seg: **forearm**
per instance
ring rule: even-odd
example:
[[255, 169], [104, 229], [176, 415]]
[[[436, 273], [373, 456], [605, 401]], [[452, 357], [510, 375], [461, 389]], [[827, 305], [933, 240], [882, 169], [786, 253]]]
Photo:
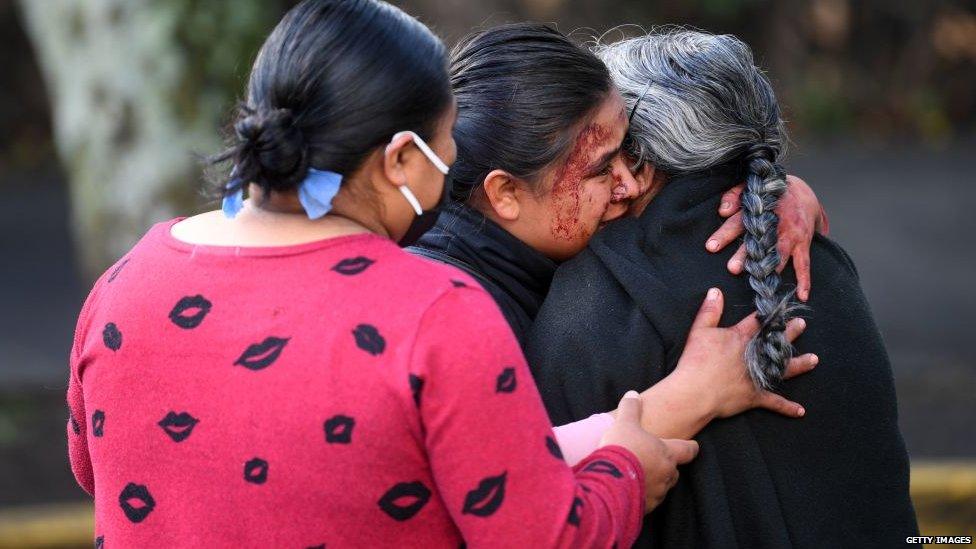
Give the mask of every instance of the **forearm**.
[[710, 398], [677, 370], [642, 393], [641, 398], [643, 403], [642, 422], [643, 429], [660, 438], [691, 439], [714, 418]]

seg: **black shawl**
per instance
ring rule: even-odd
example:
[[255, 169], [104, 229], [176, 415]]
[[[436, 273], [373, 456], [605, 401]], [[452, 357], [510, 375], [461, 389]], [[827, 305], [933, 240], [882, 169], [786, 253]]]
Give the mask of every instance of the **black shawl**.
[[453, 205], [440, 214], [435, 226], [421, 237], [415, 246], [408, 248], [410, 252], [456, 266], [470, 274], [492, 295], [519, 341], [521, 345], [545, 297], [556, 269], [555, 263], [511, 234], [476, 210], [462, 205]]
[[[808, 327], [796, 344], [799, 353], [816, 352], [821, 360], [815, 371], [784, 383], [781, 393], [805, 406], [806, 418], [790, 419], [760, 410], [713, 422], [696, 437], [702, 447], [697, 460], [683, 468], [679, 483], [647, 521], [638, 547], [796, 548], [904, 546], [906, 536], [917, 535], [917, 525], [909, 493], [909, 460], [899, 431], [892, 375], [886, 351], [850, 258], [836, 243], [817, 235], [812, 247], [812, 290], [807, 313]], [[722, 221], [716, 213], [721, 194], [743, 178], [738, 169], [730, 166], [703, 173], [672, 178], [640, 218], [619, 221], [595, 236], [587, 250], [558, 269], [549, 294], [526, 341], [526, 354], [554, 424], [561, 424], [614, 408], [626, 390], [643, 390], [674, 369], [692, 321], [709, 287], [719, 286], [727, 297], [722, 326], [732, 325], [754, 309], [746, 277], [732, 277], [725, 268], [734, 246], [720, 254], [708, 254], [703, 243]], [[790, 267], [784, 274], [785, 284], [796, 284]]]

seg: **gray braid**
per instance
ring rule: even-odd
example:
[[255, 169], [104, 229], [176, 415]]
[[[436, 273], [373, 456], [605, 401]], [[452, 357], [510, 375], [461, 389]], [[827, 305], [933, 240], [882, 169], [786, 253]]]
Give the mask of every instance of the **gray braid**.
[[776, 270], [781, 258], [777, 249], [777, 231], [779, 219], [774, 210], [780, 198], [786, 190], [785, 171], [775, 162], [776, 152], [774, 148], [765, 144], [757, 144], [748, 149], [745, 160], [748, 164], [745, 189], [741, 197], [745, 235], [744, 240], [747, 256], [744, 267], [749, 276], [749, 284], [756, 294], [754, 301], [761, 327], [759, 334], [749, 342], [746, 352], [746, 360], [750, 374], [757, 387], [768, 389], [781, 379], [786, 366], [793, 355], [793, 349], [785, 335], [785, 326], [792, 308], [792, 294], [780, 295], [780, 277]]
[[745, 358], [755, 386], [768, 389], [780, 380], [793, 351], [784, 334], [785, 325], [794, 308], [792, 293], [784, 294], [776, 268], [780, 259], [776, 249], [778, 218], [773, 210], [786, 189], [784, 170], [775, 162], [787, 140], [773, 89], [765, 75], [755, 66], [750, 48], [732, 35], [715, 35], [671, 27], [648, 35], [596, 46], [596, 53], [606, 63], [627, 104], [633, 109], [627, 151], [638, 163], [649, 162], [666, 174], [697, 173], [728, 162], [744, 162], [748, 173], [742, 204], [747, 258], [745, 265], [762, 328], [748, 346]]

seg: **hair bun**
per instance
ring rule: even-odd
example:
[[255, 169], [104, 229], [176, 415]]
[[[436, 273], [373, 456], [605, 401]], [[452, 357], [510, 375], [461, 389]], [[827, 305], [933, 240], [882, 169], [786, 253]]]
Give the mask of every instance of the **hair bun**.
[[244, 107], [242, 113], [246, 115], [234, 124], [235, 133], [242, 144], [237, 161], [239, 172], [243, 178], [275, 190], [287, 190], [295, 187], [303, 180], [308, 167], [306, 160], [307, 153], [303, 134], [296, 124], [291, 110], [283, 108], [263, 112]]

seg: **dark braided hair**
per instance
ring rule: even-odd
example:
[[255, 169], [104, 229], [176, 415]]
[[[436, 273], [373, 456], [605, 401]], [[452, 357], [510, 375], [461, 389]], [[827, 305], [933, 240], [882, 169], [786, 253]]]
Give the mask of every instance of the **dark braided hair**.
[[310, 167], [347, 175], [356, 170], [373, 150], [389, 141], [397, 131], [410, 130], [429, 140], [441, 116], [448, 111], [452, 98], [447, 70], [447, 50], [441, 41], [424, 25], [394, 6], [378, 0], [304, 0], [285, 15], [261, 48], [250, 73], [246, 100], [239, 106], [228, 149], [209, 159], [211, 163], [233, 162], [231, 186], [221, 177], [216, 190], [218, 197], [232, 193], [248, 183], [258, 184], [264, 191], [294, 191], [304, 179]]
[[744, 267], [749, 276], [749, 283], [756, 295], [754, 301], [761, 326], [759, 334], [749, 342], [746, 356], [752, 378], [758, 387], [768, 389], [782, 378], [783, 372], [793, 354], [793, 349], [785, 335], [786, 322], [793, 307], [792, 292], [785, 294], [780, 293], [781, 279], [777, 271], [780, 260], [777, 244], [779, 218], [774, 210], [786, 190], [785, 171], [776, 161], [777, 153], [775, 148], [765, 143], [759, 143], [748, 147], [744, 160], [747, 165], [746, 186], [741, 196], [743, 219], [745, 230], [744, 243], [747, 255]]
[[792, 292], [784, 292], [776, 269], [781, 259], [777, 251], [778, 218], [774, 210], [786, 189], [785, 172], [777, 161], [787, 138], [773, 89], [765, 75], [755, 66], [750, 48], [737, 38], [674, 28], [597, 47], [597, 54], [605, 61], [626, 102], [633, 108], [630, 133], [625, 146], [638, 163], [650, 162], [666, 174], [697, 173], [729, 162], [741, 162], [747, 174], [746, 188], [741, 197], [747, 256], [745, 265], [761, 326], [759, 334], [749, 343], [745, 357], [752, 380], [760, 388], [769, 388], [779, 381], [794, 351], [783, 333], [795, 306]]

